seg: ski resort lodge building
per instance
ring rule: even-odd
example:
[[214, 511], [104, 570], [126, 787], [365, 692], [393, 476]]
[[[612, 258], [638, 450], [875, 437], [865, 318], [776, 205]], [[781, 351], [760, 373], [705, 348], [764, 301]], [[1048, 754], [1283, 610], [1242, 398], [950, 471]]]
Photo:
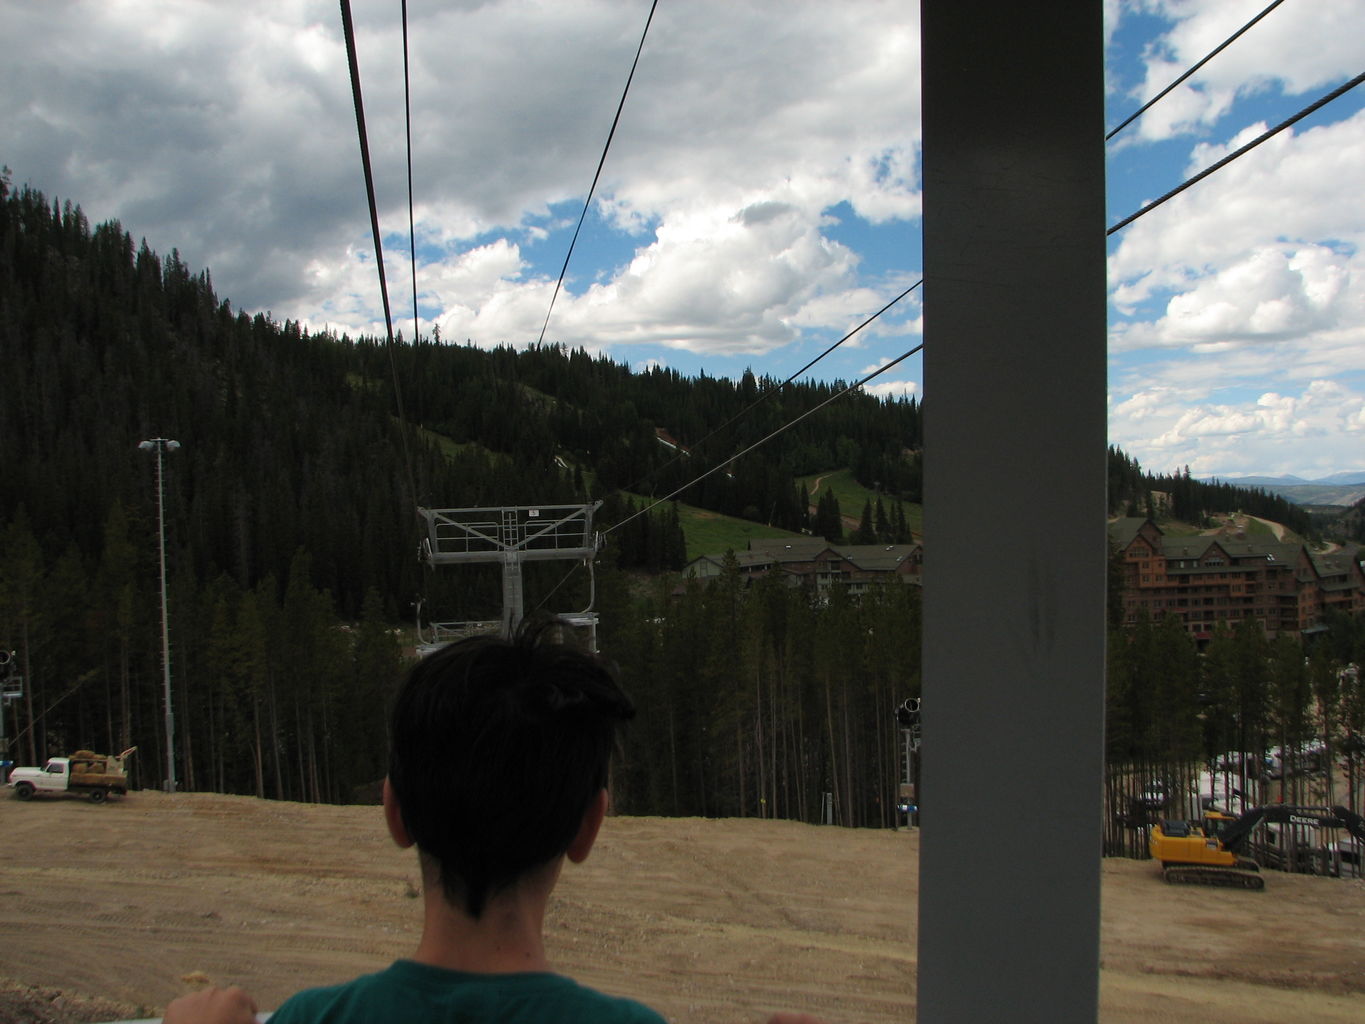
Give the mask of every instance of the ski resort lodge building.
[[[747, 550], [736, 552], [735, 556], [740, 576], [751, 579], [771, 573], [781, 573], [792, 586], [806, 585], [821, 593], [835, 586], [847, 587], [852, 594], [862, 593], [872, 586], [893, 582], [919, 583], [923, 559], [923, 547], [920, 543], [855, 545], [833, 544], [816, 536], [771, 539], [750, 539]], [[724, 570], [724, 554], [709, 554], [696, 557], [684, 567], [683, 576], [694, 575], [702, 581], [720, 576]]]
[[1131, 517], [1114, 520], [1109, 526], [1110, 541], [1122, 562], [1124, 618], [1126, 625], [1136, 624], [1143, 609], [1154, 621], [1173, 613], [1197, 641], [1208, 641], [1219, 622], [1231, 626], [1244, 618], [1253, 618], [1271, 638], [1283, 632], [1310, 634], [1321, 629], [1325, 613], [1330, 609], [1357, 614], [1365, 611], [1365, 575], [1361, 566], [1361, 548], [1353, 547], [1329, 553], [1314, 553], [1302, 544], [1240, 539], [1211, 535], [1169, 537], [1149, 519]]

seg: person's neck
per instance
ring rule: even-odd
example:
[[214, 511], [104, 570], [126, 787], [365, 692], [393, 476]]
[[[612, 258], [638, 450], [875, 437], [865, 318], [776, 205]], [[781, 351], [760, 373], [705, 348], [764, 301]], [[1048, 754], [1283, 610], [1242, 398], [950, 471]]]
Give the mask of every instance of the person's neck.
[[478, 919], [446, 901], [439, 881], [428, 878], [424, 887], [425, 912], [423, 932], [414, 960], [428, 965], [473, 973], [506, 973], [548, 971], [549, 966], [544, 947], [543, 926], [548, 897], [559, 872], [557, 864], [547, 877], [542, 875], [528, 876], [513, 887], [491, 896]]

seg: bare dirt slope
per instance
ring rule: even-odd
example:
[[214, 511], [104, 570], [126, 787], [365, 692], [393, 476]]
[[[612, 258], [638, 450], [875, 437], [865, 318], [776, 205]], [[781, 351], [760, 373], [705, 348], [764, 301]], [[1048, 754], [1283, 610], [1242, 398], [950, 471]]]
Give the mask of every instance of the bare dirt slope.
[[[38, 1024], [152, 1015], [197, 978], [245, 985], [269, 1008], [300, 987], [339, 981], [408, 954], [415, 944], [420, 912], [415, 857], [392, 848], [384, 836], [378, 808], [321, 807], [218, 796], [138, 793], [100, 807], [73, 798], [19, 803], [0, 791], [4, 865], [0, 870], [0, 1023]], [[915, 832], [853, 831], [780, 822], [612, 818], [587, 864], [566, 870], [549, 926], [551, 956], [561, 970], [595, 986], [648, 1001], [674, 1021], [755, 1022], [774, 1009], [805, 1010], [836, 1022], [913, 1020], [918, 839]], [[1116, 1022], [1365, 1021], [1365, 882], [1271, 874], [1263, 894], [1165, 886], [1151, 863], [1114, 860], [1104, 865], [1102, 1020]]]

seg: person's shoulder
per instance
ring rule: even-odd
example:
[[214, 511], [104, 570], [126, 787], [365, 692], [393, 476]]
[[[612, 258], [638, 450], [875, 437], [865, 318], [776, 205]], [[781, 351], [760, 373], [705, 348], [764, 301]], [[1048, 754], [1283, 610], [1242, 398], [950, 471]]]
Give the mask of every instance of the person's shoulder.
[[272, 1024], [314, 1024], [318, 1021], [333, 1019], [338, 1009], [363, 1000], [375, 989], [382, 989], [391, 984], [390, 977], [393, 971], [392, 967], [385, 971], [360, 976], [350, 981], [334, 985], [304, 989], [287, 998], [271, 1016]]
[[617, 1024], [665, 1024], [665, 1019], [649, 1006], [625, 997], [601, 996], [605, 1002], [594, 1008], [595, 1019], [601, 1021], [611, 1021]]
[[380, 1019], [389, 1020], [419, 1019], [453, 1014], [464, 1019], [497, 1019], [516, 1022], [553, 1019], [560, 1024], [665, 1024], [665, 1019], [650, 1007], [631, 999], [602, 993], [562, 975], [550, 973], [495, 975], [468, 974], [399, 959], [386, 970], [339, 985], [304, 990], [287, 999], [276, 1012], [271, 1024], [312, 1024]]
[[618, 1009], [619, 1017], [615, 1018], [622, 1024], [666, 1024], [665, 1018], [651, 1007], [633, 1000], [621, 997], [612, 997]]
[[578, 1011], [573, 1019], [585, 1022], [592, 1021], [610, 1022], [610, 1024], [665, 1024], [665, 1019], [657, 1012], [646, 1005], [629, 998], [606, 994], [566, 978], [566, 982], [571, 986], [572, 997], [566, 1001]]
[[354, 982], [344, 984], [300, 990], [289, 997], [272, 1013], [270, 1020], [275, 1024], [311, 1024], [320, 1019], [326, 1010], [337, 1002]]

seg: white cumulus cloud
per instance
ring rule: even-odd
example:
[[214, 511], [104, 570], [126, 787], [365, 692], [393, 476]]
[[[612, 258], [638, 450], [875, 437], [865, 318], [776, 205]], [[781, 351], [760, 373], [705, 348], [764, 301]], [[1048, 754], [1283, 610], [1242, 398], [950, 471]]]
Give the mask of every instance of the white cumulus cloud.
[[[1296, 95], [1360, 72], [1360, 40], [1365, 37], [1365, 6], [1354, 0], [1314, 0], [1305, 4], [1285, 4], [1270, 13], [1144, 115], [1134, 126], [1144, 140], [1155, 141], [1206, 130], [1229, 112], [1238, 97], [1274, 86]], [[1150, 43], [1145, 53], [1146, 75], [1132, 95], [1135, 107], [1154, 96], [1265, 8], [1264, 0], [1151, 0], [1141, 6], [1172, 21], [1170, 30]]]

